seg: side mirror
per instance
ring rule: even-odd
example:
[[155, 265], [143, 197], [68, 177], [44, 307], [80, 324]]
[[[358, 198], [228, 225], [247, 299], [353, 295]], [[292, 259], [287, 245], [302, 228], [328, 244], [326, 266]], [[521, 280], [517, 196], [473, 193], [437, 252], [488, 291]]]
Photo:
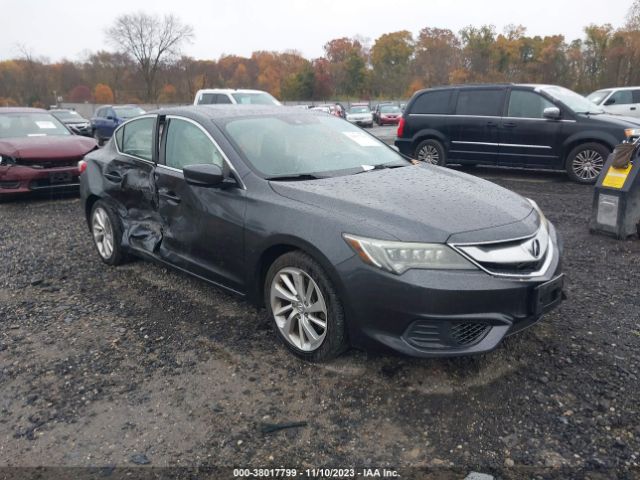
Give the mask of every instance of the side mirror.
[[557, 107], [548, 107], [543, 110], [543, 117], [548, 119], [557, 120], [561, 118], [560, 109]]
[[116, 120], [116, 118], [110, 115], [106, 117], [108, 121], [109, 120], [114, 121]]
[[608, 98], [604, 103], [605, 106], [609, 106], [610, 105], [615, 104], [615, 99], [611, 98]]
[[191, 165], [183, 167], [183, 173], [185, 181], [190, 185], [202, 187], [216, 187], [221, 185], [224, 181], [224, 175], [222, 170], [218, 165], [206, 164], [199, 164], [195, 165]]

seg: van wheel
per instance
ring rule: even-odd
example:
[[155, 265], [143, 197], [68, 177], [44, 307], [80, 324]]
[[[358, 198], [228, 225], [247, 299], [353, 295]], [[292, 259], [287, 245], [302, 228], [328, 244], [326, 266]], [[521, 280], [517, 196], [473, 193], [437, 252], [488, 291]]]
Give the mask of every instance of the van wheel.
[[438, 141], [434, 139], [428, 139], [421, 142], [415, 149], [414, 158], [420, 161], [434, 165], [445, 166], [446, 164], [446, 156], [443, 145]]
[[574, 148], [567, 157], [565, 165], [569, 178], [575, 182], [583, 184], [594, 184], [601, 172], [608, 156], [611, 153], [610, 150], [601, 144], [592, 142], [580, 145]]
[[304, 252], [294, 251], [282, 255], [272, 264], [267, 273], [264, 288], [265, 303], [276, 333], [290, 351], [299, 357], [308, 361], [321, 362], [335, 357], [344, 351], [347, 347], [344, 310], [330, 279], [319, 264]]

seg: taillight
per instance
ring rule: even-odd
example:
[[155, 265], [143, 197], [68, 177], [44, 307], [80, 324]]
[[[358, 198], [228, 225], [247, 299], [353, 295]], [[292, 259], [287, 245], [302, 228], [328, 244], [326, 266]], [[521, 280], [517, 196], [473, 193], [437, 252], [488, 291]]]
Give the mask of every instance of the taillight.
[[79, 172], [80, 174], [84, 172], [87, 168], [87, 163], [85, 160], [81, 160], [78, 162], [78, 166]]
[[397, 133], [397, 137], [400, 138], [403, 136], [403, 132], [405, 124], [405, 120], [404, 117], [401, 117], [399, 122], [398, 125]]

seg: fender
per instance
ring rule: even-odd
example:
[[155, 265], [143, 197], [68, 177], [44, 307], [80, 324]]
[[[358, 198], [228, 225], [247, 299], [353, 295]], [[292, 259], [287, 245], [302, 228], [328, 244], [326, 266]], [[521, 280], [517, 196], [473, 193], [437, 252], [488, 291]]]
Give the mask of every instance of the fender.
[[612, 134], [598, 130], [584, 130], [574, 134], [565, 139], [562, 145], [563, 158], [565, 158], [571, 149], [581, 143], [593, 142], [602, 143], [609, 147], [612, 150], [623, 139], [617, 138]]
[[441, 132], [435, 129], [421, 129], [413, 135], [411, 140], [412, 144], [414, 150], [420, 142], [428, 138], [433, 138], [437, 140], [442, 144], [447, 152], [449, 148], [449, 141], [447, 137]]

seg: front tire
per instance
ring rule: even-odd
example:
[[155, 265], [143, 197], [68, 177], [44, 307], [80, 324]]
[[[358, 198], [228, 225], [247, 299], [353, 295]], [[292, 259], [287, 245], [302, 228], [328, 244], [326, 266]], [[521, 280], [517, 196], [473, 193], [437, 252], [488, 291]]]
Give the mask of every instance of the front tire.
[[597, 180], [603, 168], [607, 158], [611, 151], [602, 144], [592, 142], [579, 145], [572, 150], [567, 157], [565, 164], [566, 171], [570, 179], [575, 182], [583, 184], [594, 184]]
[[446, 164], [446, 154], [443, 145], [438, 141], [434, 139], [427, 139], [418, 144], [414, 153], [414, 158], [420, 161], [434, 165], [445, 166]]
[[94, 244], [102, 261], [107, 264], [112, 266], [119, 265], [125, 262], [127, 257], [121, 244], [122, 234], [122, 230], [120, 220], [106, 202], [99, 200], [92, 207], [90, 218], [90, 226]]
[[331, 281], [320, 265], [308, 255], [298, 250], [282, 255], [272, 264], [267, 273], [264, 288], [265, 304], [277, 335], [292, 353], [305, 360], [315, 362], [322, 362], [336, 357], [347, 348], [344, 312], [340, 299]]

